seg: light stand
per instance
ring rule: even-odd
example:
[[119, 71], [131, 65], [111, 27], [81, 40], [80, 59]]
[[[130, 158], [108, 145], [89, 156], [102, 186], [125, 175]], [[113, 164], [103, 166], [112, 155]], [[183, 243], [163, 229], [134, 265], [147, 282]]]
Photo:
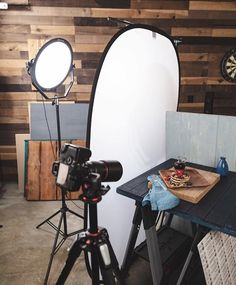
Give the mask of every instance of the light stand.
[[[61, 134], [60, 123], [59, 100], [61, 98], [65, 98], [68, 94], [73, 84], [74, 76], [73, 72], [74, 66], [72, 63], [72, 56], [73, 52], [69, 43], [65, 39], [57, 38], [49, 41], [40, 49], [35, 59], [30, 61], [27, 66], [28, 73], [31, 77], [34, 86], [45, 99], [52, 100], [52, 105], [55, 105], [56, 111], [57, 132], [58, 138], [59, 155], [61, 148]], [[43, 222], [36, 226], [37, 229], [46, 223], [52, 227], [56, 232], [56, 234], [51, 253], [45, 278], [44, 283], [46, 285], [48, 280], [54, 256], [67, 238], [78, 233], [79, 231], [68, 233], [67, 220], [67, 213], [71, 213], [77, 217], [84, 219], [84, 229], [87, 225], [87, 206], [85, 206], [84, 217], [69, 209], [66, 204], [66, 189], [61, 188], [61, 208], [56, 212], [46, 219]], [[56, 88], [61, 85], [66, 80], [69, 75], [71, 79], [70, 82], [62, 97], [57, 95], [52, 97], [48, 97], [45, 92], [55, 91]], [[57, 226], [50, 220], [60, 214], [59, 222]], [[63, 238], [58, 243], [59, 235]]]

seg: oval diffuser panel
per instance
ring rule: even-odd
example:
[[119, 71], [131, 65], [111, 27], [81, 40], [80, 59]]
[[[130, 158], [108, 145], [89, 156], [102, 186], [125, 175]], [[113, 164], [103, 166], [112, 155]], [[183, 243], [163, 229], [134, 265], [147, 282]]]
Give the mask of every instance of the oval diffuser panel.
[[[145, 25], [131, 25], [117, 32], [108, 44], [104, 52], [95, 76], [92, 92], [88, 122], [88, 146], [92, 152], [91, 160], [119, 160], [123, 167], [123, 177], [117, 182], [105, 183], [110, 185], [111, 189], [98, 205], [98, 220], [100, 226], [107, 228], [111, 242], [120, 264], [123, 257], [132, 223], [135, 203], [130, 199], [116, 193], [116, 188], [124, 183], [164, 161], [166, 157], [165, 144], [165, 131], [166, 111], [176, 111], [179, 93], [179, 62], [176, 50], [172, 40], [161, 30]], [[143, 232], [139, 237], [140, 242], [144, 237]]]

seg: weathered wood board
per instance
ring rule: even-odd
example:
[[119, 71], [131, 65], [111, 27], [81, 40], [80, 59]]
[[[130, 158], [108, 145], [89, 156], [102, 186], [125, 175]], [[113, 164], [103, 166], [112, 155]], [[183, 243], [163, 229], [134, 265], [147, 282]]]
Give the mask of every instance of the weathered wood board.
[[174, 189], [172, 188], [168, 188], [170, 192], [171, 192], [176, 196], [181, 199], [195, 204], [199, 202], [217, 183], [220, 179], [220, 175], [216, 173], [206, 171], [198, 169], [196, 169], [201, 176], [207, 180], [209, 184], [208, 186], [196, 187], [189, 187]]
[[[25, 195], [27, 200], [61, 200], [61, 189], [56, 186], [56, 178], [52, 174], [52, 163], [56, 160], [55, 155], [56, 155], [58, 146], [56, 141], [28, 141], [28, 151], [27, 170], [26, 168], [27, 176], [25, 188]], [[66, 198], [71, 199], [79, 199], [79, 189], [75, 192], [69, 192]], [[67, 142], [79, 145], [79, 146], [84, 147], [86, 142], [79, 140], [75, 140], [73, 141], [65, 141]]]

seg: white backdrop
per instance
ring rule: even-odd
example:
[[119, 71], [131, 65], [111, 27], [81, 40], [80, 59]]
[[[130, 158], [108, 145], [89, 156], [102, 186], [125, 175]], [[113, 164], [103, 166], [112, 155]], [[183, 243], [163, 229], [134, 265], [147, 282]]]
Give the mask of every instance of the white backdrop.
[[[121, 264], [130, 231], [134, 209], [134, 201], [116, 193], [116, 188], [126, 182], [161, 162], [165, 159], [166, 154], [165, 147], [165, 123], [167, 110], [176, 110], [179, 90], [179, 63], [175, 49], [169, 38], [147, 28], [129, 26], [132, 27], [120, 34], [111, 45], [105, 57], [98, 79], [95, 91], [94, 102], [91, 121], [90, 146], [92, 153], [91, 160], [119, 160], [123, 167], [123, 176], [119, 181], [108, 183], [112, 188], [103, 198], [98, 207], [98, 217], [99, 225], [108, 229], [110, 240], [117, 256], [119, 263]], [[142, 231], [138, 241], [143, 239], [144, 235]]]

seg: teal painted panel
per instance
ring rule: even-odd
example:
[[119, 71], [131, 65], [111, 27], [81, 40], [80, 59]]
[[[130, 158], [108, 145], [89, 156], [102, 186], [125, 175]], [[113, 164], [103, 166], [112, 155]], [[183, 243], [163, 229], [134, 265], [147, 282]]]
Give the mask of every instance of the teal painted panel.
[[218, 133], [217, 139], [215, 163], [217, 163], [219, 159], [221, 156], [225, 156], [229, 166], [230, 171], [236, 171], [236, 117], [226, 116], [219, 116]]
[[187, 161], [202, 164], [209, 166], [215, 166], [216, 143], [217, 137], [218, 119], [218, 115], [198, 114], [194, 113], [176, 112], [167, 112], [166, 116], [166, 152], [167, 158], [176, 158], [179, 156], [183, 156], [187, 158]]

